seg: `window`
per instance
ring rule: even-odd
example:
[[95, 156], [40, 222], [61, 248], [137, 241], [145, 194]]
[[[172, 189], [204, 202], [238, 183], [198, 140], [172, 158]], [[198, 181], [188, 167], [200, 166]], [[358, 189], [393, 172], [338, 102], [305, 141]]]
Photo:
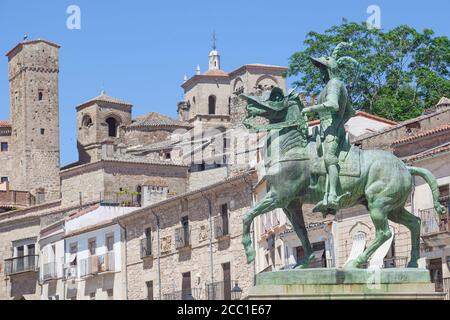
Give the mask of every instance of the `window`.
[[145, 251], [143, 252], [144, 256], [151, 256], [152, 252], [151, 251], [152, 246], [152, 242], [151, 238], [152, 236], [150, 227], [149, 227], [145, 229], [145, 236], [143, 250]]
[[82, 122], [82, 126], [85, 127], [89, 127], [93, 125], [92, 120], [90, 116], [89, 115], [85, 115], [83, 118]]
[[208, 106], [209, 114], [211, 114], [211, 115], [216, 113], [216, 97], [214, 95], [210, 95], [208, 99]]
[[147, 296], [147, 300], [154, 300], [153, 293], [153, 281], [148, 281], [146, 282]]
[[106, 118], [106, 122], [108, 126], [108, 136], [111, 137], [117, 137], [117, 128], [118, 124], [116, 119], [111, 117], [107, 119]]
[[44, 135], [45, 131], [44, 127], [43, 129], [42, 127], [40, 130], [41, 135]]
[[114, 234], [110, 234], [112, 235], [107, 235], [106, 238], [106, 247], [108, 252], [112, 252], [114, 249]]
[[94, 238], [88, 240], [88, 246], [89, 254], [92, 255], [90, 256], [95, 255], [96, 249], [96, 239]]
[[1, 179], [0, 183], [4, 183], [9, 181], [8, 177], [1, 177]]
[[183, 230], [184, 239], [185, 241], [185, 245], [189, 245], [189, 221], [188, 216], [184, 216], [183, 218], [182, 216], [181, 222]]
[[223, 204], [221, 207], [222, 226], [223, 234], [224, 235], [228, 235], [229, 233], [229, 229], [228, 210], [228, 204]]
[[8, 150], [8, 142], [1, 142], [1, 152], [7, 152]]
[[71, 243], [69, 249], [70, 254], [69, 261], [70, 266], [76, 266], [77, 264], [77, 260], [76, 256], [77, 252], [77, 246], [78, 246], [77, 242], [73, 242], [75, 243]]
[[107, 293], [108, 300], [113, 300], [114, 298], [114, 294], [113, 289], [109, 289], [108, 288]]
[[39, 90], [38, 93], [38, 101], [42, 101], [43, 99], [43, 90]]
[[36, 196], [37, 204], [41, 204], [45, 202], [45, 191], [41, 190], [39, 190], [38, 192], [37, 190]]
[[186, 300], [189, 299], [192, 294], [191, 285], [191, 273], [189, 272], [182, 274], [182, 300]]
[[139, 184], [136, 188], [136, 201], [139, 206], [141, 205], [142, 199], [142, 188]]

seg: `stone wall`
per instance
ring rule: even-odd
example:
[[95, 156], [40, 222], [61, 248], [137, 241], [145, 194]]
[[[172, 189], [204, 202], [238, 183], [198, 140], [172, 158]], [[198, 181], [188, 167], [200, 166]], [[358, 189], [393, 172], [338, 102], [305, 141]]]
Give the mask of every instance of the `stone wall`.
[[[101, 199], [108, 201], [114, 201], [116, 194], [121, 191], [135, 192], [138, 186], [142, 186], [151, 177], [164, 177], [167, 181], [169, 189], [169, 196], [180, 194], [186, 191], [187, 168], [179, 166], [164, 166], [141, 163], [131, 163], [115, 161], [100, 161], [95, 163], [83, 165], [62, 171], [61, 174], [61, 185], [63, 205], [68, 205], [80, 203], [80, 192], [81, 194], [82, 203], [97, 201]], [[132, 201], [130, 195], [128, 201]]]
[[[208, 201], [198, 193], [185, 198], [180, 197], [163, 205], [156, 205], [149, 209], [145, 209], [123, 220], [127, 233], [127, 272], [129, 299], [144, 299], [146, 294], [146, 281], [153, 281], [153, 291], [156, 299], [159, 291], [158, 282], [157, 245], [158, 241], [156, 220], [152, 212], [160, 217], [161, 265], [161, 288], [162, 294], [170, 294], [181, 289], [182, 273], [191, 272], [191, 286], [198, 298], [205, 299], [205, 285], [211, 282], [210, 237]], [[241, 242], [242, 232], [242, 216], [250, 207], [250, 191], [247, 184], [240, 180], [239, 182], [223, 184], [207, 191], [208, 196], [212, 196], [212, 213], [214, 217], [218, 216], [222, 204], [229, 203], [230, 236], [218, 240], [213, 238], [213, 258], [214, 282], [223, 281], [222, 264], [229, 262], [231, 266], [231, 279], [238, 281], [239, 285], [244, 291], [244, 297], [252, 285], [253, 277], [253, 264], [247, 265]], [[180, 221], [182, 216], [189, 216], [191, 246], [176, 250], [174, 238], [175, 229], [181, 227]], [[152, 250], [153, 256], [143, 259], [140, 255], [140, 244], [146, 227], [152, 227]], [[187, 198], [187, 203], [181, 204]]]
[[218, 182], [226, 178], [227, 176], [227, 167], [219, 167], [221, 168], [212, 169], [204, 171], [194, 172], [189, 173], [189, 191], [191, 191], [199, 189]]
[[[30, 238], [38, 238], [40, 229], [39, 218], [37, 217], [31, 218], [19, 219], [7, 222], [0, 223], [0, 273], [6, 278], [0, 282], [0, 300], [7, 300], [23, 296], [27, 299], [39, 299], [40, 293], [37, 278], [38, 280], [38, 272], [29, 272], [6, 277], [4, 273], [5, 271], [5, 260], [13, 257], [13, 241], [17, 241]], [[39, 249], [36, 242], [36, 255]]]
[[7, 143], [8, 145], [8, 151], [0, 151], [0, 163], [2, 164], [0, 168], [0, 177], [8, 177], [8, 179], [11, 179], [11, 176], [13, 168], [13, 155], [11, 151], [11, 128], [5, 127], [1, 127], [0, 125], [0, 142], [3, 143]]

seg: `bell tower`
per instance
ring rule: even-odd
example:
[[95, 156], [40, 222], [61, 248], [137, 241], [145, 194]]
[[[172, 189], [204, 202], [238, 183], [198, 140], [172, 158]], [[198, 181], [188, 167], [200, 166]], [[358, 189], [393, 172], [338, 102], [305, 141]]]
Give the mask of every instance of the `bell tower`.
[[59, 50], [60, 46], [48, 41], [38, 39], [20, 43], [6, 54], [8, 58], [8, 74], [10, 93], [10, 109], [12, 126], [11, 147], [13, 158], [13, 169], [11, 175], [11, 190], [28, 191], [37, 196], [38, 202], [56, 199], [60, 197], [60, 180], [59, 176], [60, 162], [59, 117], [58, 84], [59, 62]]
[[212, 36], [212, 50], [209, 54], [209, 70], [220, 70], [220, 55], [218, 51], [217, 52], [216, 41], [217, 41], [215, 31]]

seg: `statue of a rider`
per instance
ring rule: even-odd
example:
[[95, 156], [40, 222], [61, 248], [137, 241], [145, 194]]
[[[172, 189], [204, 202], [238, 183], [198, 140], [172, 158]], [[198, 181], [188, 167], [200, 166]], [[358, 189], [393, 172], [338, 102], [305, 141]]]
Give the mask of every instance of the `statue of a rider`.
[[323, 155], [327, 174], [326, 179], [326, 190], [323, 200], [316, 205], [316, 211], [333, 210], [339, 209], [339, 201], [344, 195], [338, 196], [337, 192], [339, 181], [339, 155], [342, 143], [346, 136], [344, 125], [355, 113], [351, 105], [348, 93], [346, 87], [341, 78], [341, 69], [345, 68], [346, 62], [357, 63], [354, 59], [347, 57], [338, 58], [339, 52], [350, 44], [343, 42], [337, 45], [330, 57], [310, 58], [313, 64], [320, 69], [326, 86], [320, 94], [318, 98], [317, 104], [303, 109], [301, 113], [307, 113], [312, 112], [318, 114], [320, 121], [320, 137], [322, 145]]

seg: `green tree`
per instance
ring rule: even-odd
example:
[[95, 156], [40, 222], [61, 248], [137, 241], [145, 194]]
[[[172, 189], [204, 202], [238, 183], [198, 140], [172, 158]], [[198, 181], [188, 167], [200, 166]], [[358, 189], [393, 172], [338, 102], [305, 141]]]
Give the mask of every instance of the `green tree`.
[[360, 62], [359, 69], [349, 66], [348, 71], [343, 76], [347, 84], [355, 109], [363, 110], [380, 116], [399, 121], [405, 120], [420, 115], [424, 109], [433, 106], [443, 96], [450, 96], [450, 40], [446, 37], [436, 37], [431, 29], [426, 29], [420, 32], [413, 28], [405, 25], [401, 25], [388, 31], [367, 28], [365, 23], [348, 22], [345, 18], [341, 24], [332, 27], [322, 33], [312, 31], [307, 34], [304, 42], [305, 50], [294, 53], [290, 58], [287, 76], [301, 76], [294, 84], [301, 90], [310, 95], [317, 95], [323, 86], [322, 79], [319, 71], [310, 62], [309, 57], [316, 56], [330, 55], [334, 47], [340, 42], [344, 41], [353, 43], [352, 47], [346, 50], [345, 54], [353, 57]]

